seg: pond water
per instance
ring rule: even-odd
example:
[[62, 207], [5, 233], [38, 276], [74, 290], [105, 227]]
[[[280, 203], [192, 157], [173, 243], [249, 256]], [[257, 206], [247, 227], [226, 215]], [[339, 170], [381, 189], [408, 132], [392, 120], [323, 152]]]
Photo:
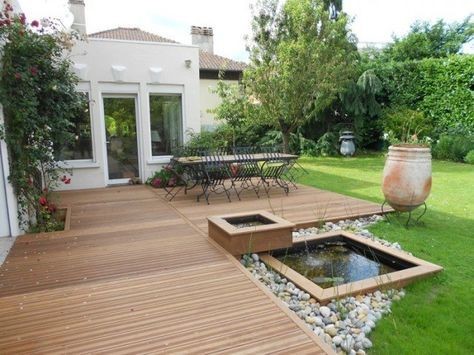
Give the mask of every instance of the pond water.
[[227, 222], [237, 228], [255, 227], [258, 226], [271, 224], [276, 223], [260, 215], [252, 215], [250, 216], [234, 217], [225, 219]]
[[406, 268], [406, 266], [398, 264], [394, 261], [390, 261], [383, 263], [379, 257], [369, 248], [356, 245], [342, 241], [328, 242], [321, 244], [309, 244], [303, 247], [298, 247], [290, 249], [287, 253], [282, 253], [274, 256], [283, 263], [323, 288], [327, 288], [342, 284], [361, 280], [385, 274]]

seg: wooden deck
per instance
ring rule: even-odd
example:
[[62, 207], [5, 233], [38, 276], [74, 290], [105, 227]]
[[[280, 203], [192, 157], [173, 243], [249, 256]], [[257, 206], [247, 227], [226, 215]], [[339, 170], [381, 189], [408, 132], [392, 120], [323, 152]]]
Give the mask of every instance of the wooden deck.
[[[37, 353], [251, 353], [332, 353], [331, 349], [320, 341], [295, 315], [242, 267], [238, 261], [206, 237], [206, 216], [234, 211], [258, 209], [272, 209], [294, 222], [306, 222], [348, 216], [354, 213], [367, 214], [379, 211], [377, 205], [309, 188], [301, 188], [287, 196], [275, 194], [269, 203], [265, 197], [257, 201], [255, 195], [245, 194], [240, 202], [227, 203], [211, 196], [211, 205], [196, 203], [192, 196], [179, 196], [172, 204], [163, 200], [159, 191], [142, 186], [125, 187], [62, 193], [61, 203], [72, 207], [71, 227], [69, 231], [19, 237], [0, 272], [0, 349], [2, 354]], [[322, 218], [313, 214], [321, 207], [326, 211]]]
[[[270, 188], [270, 198], [262, 191], [259, 199], [253, 190], [243, 191], [240, 202], [235, 194], [231, 196], [230, 204], [224, 195], [211, 194], [209, 206], [203, 201], [197, 204], [195, 196], [200, 193], [199, 187], [189, 191], [187, 195], [180, 194], [170, 203], [178, 211], [207, 234], [207, 217], [209, 216], [258, 210], [266, 210], [295, 224], [300, 228], [308, 227], [326, 221], [332, 221], [381, 213], [381, 206], [378, 204], [347, 196], [311, 187], [299, 185], [297, 189], [292, 188], [287, 196], [280, 188]], [[162, 194], [162, 190], [154, 190]], [[386, 211], [390, 210], [389, 206]]]

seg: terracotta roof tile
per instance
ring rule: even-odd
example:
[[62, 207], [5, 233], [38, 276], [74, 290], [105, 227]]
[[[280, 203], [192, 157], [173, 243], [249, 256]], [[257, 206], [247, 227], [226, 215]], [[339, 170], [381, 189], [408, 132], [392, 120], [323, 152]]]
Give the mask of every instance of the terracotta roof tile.
[[211, 70], [216, 70], [239, 71], [243, 71], [247, 65], [245, 63], [233, 60], [228, 58], [213, 54], [200, 50], [200, 69]]
[[[122, 40], [126, 40], [150, 42], [173, 43], [178, 43], [178, 42], [171, 40], [149, 32], [144, 31], [138, 28], [131, 28], [120, 27], [90, 34], [88, 36], [92, 38], [100, 38]], [[200, 50], [200, 69], [207, 70], [243, 71], [247, 67], [245, 63], [233, 60], [228, 58], [213, 54]]]
[[101, 38], [121, 40], [153, 42], [170, 43], [179, 43], [174, 41], [152, 33], [144, 31], [138, 28], [131, 28], [119, 27], [117, 28], [103, 31], [90, 34], [87, 36], [94, 38]]

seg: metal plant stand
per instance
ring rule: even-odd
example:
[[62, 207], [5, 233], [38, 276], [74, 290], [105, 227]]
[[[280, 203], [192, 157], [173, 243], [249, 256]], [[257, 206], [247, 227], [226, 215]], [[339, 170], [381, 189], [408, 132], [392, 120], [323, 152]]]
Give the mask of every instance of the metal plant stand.
[[[414, 223], [415, 225], [418, 224], [422, 217], [426, 214], [427, 208], [427, 206], [425, 202], [423, 204], [419, 206], [423, 206], [423, 211], [416, 219]], [[388, 203], [385, 199], [381, 206], [381, 212], [390, 223], [389, 214], [384, 211], [384, 206]], [[405, 224], [405, 227], [408, 228], [410, 223], [412, 219], [412, 212], [417, 209], [418, 207], [408, 212], [408, 218]], [[397, 211], [396, 212], [398, 217], [401, 213], [403, 212]]]

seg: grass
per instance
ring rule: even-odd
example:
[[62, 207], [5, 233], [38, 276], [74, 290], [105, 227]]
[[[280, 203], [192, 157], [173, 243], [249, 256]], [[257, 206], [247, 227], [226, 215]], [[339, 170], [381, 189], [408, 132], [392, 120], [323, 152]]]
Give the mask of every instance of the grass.
[[[428, 211], [422, 220], [423, 224], [404, 229], [403, 220], [379, 223], [370, 229], [374, 234], [387, 240], [400, 242], [403, 249], [411, 252], [416, 256], [443, 266], [445, 270], [436, 276], [417, 282], [407, 287], [407, 296], [400, 302], [394, 302], [392, 309], [392, 314], [383, 318], [370, 336], [374, 344], [370, 354], [472, 354], [474, 347], [474, 338], [471, 333], [474, 329], [474, 320], [472, 308], [474, 303], [474, 166], [470, 165], [440, 161], [433, 161], [433, 185], [431, 194], [427, 201]], [[351, 158], [301, 158], [300, 162], [310, 173], [301, 178], [300, 183], [372, 201], [382, 202], [381, 181], [385, 157], [380, 154]]]

